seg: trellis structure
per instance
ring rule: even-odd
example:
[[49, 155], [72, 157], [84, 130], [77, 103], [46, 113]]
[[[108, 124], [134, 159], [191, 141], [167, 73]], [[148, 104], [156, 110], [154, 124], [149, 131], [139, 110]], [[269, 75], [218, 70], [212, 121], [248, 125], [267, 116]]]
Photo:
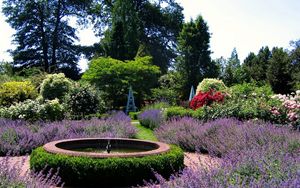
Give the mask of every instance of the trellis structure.
[[126, 112], [127, 115], [129, 112], [136, 112], [137, 108], [135, 105], [135, 103], [133, 93], [132, 87], [130, 85], [127, 99]]
[[189, 97], [189, 101], [190, 101], [194, 98], [195, 94], [194, 87], [192, 85], [191, 88]]

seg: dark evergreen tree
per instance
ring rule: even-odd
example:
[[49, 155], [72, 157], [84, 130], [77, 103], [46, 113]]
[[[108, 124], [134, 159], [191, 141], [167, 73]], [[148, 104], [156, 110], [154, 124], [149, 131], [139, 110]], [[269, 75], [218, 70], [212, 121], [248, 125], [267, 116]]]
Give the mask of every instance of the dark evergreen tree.
[[153, 58], [153, 64], [159, 66], [164, 74], [165, 74], [176, 56], [175, 49], [176, 51], [177, 38], [182, 27], [183, 20], [182, 7], [173, 0], [156, 0], [152, 1], [148, 0], [116, 0], [114, 1], [100, 1], [99, 10], [95, 12], [94, 17], [96, 22], [95, 27], [98, 31], [99, 35], [103, 34], [103, 30], [108, 27], [101, 42], [101, 44], [105, 50], [105, 55], [120, 59], [125, 59], [132, 60], [136, 55], [141, 45], [148, 51]]
[[267, 71], [267, 79], [269, 83], [270, 83], [272, 88], [275, 93], [284, 93], [282, 94], [290, 93], [292, 88], [291, 66], [291, 61], [287, 52], [282, 49], [284, 48], [273, 48], [272, 51], [272, 55], [268, 62], [269, 65]]
[[251, 52], [246, 58], [244, 61], [243, 66], [243, 68], [246, 72], [249, 79], [252, 80], [256, 81], [258, 84], [259, 82], [263, 83], [265, 82], [267, 78], [266, 75], [266, 71], [268, 67], [268, 62], [271, 56], [271, 53], [268, 47], [262, 47], [259, 51], [257, 55]]
[[223, 80], [226, 86], [231, 86], [238, 83], [242, 83], [243, 81], [243, 72], [241, 68], [240, 61], [238, 57], [238, 52], [237, 54], [236, 48], [234, 48], [231, 54], [231, 57], [228, 59], [224, 74]]
[[223, 79], [225, 75], [225, 71], [227, 64], [227, 60], [223, 57], [221, 55], [221, 57], [214, 60], [218, 68], [217, 67], [218, 74], [218, 78], [223, 80]]
[[103, 44], [105, 51], [105, 55], [116, 59], [123, 60], [129, 60], [134, 58], [136, 54], [137, 50], [139, 46], [139, 24], [140, 26], [138, 15], [134, 8], [134, 1], [130, 0], [119, 0], [114, 3], [111, 17], [112, 21], [112, 27], [106, 31], [105, 41], [103, 39]]
[[92, 2], [90, 1], [47, 0], [34, 0], [30, 1], [22, 0], [4, 0], [2, 10], [7, 18], [7, 22], [16, 30], [16, 34], [14, 36], [14, 42], [17, 46], [17, 48], [11, 52], [14, 60], [14, 66], [17, 68], [42, 67], [47, 73], [58, 72], [65, 70], [71, 74], [78, 75], [79, 71], [77, 64], [79, 56], [78, 48], [73, 44], [77, 39], [75, 31], [75, 28], [70, 26], [68, 20], [70, 16], [75, 16], [82, 15], [87, 5], [88, 5]]
[[182, 89], [183, 93], [183, 97], [187, 97], [189, 93], [191, 86], [197, 86], [200, 81], [205, 78], [210, 77], [215, 77], [217, 67], [215, 63], [211, 61], [210, 55], [211, 53], [209, 44], [210, 40], [210, 35], [207, 24], [200, 15], [195, 21], [191, 20], [191, 21], [183, 25], [183, 29], [180, 33], [178, 40], [178, 48], [180, 56], [178, 57], [178, 61], [176, 65], [177, 70], [180, 72], [184, 80], [184, 84]]
[[291, 44], [291, 45], [293, 48], [290, 53], [291, 60], [292, 72], [291, 71], [292, 76], [292, 80], [293, 90], [300, 90], [300, 40], [296, 41], [292, 41]]

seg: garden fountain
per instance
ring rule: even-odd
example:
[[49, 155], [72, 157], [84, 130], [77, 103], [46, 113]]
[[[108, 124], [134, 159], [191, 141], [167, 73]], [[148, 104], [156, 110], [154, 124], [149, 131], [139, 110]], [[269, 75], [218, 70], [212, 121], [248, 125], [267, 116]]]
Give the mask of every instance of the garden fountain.
[[167, 178], [173, 173], [183, 168], [183, 161], [184, 155], [182, 150], [178, 147], [160, 142], [123, 138], [79, 138], [77, 139], [69, 139], [50, 142], [32, 152], [30, 160], [31, 168], [38, 172], [45, 167], [55, 169], [59, 168], [59, 174], [66, 185], [77, 186], [130, 186], [140, 184], [145, 180], [155, 179], [154, 172], [156, 172]]
[[71, 139], [55, 141], [45, 144], [43, 147], [47, 152], [55, 154], [62, 154], [72, 156], [82, 156], [96, 158], [124, 157], [141, 157], [149, 155], [153, 155], [162, 153], [166, 152], [170, 149], [169, 145], [164, 143], [133, 139], [121, 138], [81, 138], [77, 139]]

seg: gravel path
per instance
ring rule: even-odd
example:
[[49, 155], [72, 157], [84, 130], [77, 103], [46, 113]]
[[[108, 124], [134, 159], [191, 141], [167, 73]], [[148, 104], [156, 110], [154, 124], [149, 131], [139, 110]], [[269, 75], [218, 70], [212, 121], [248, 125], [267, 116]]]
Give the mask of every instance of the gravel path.
[[[194, 168], [200, 165], [206, 168], [217, 167], [220, 163], [220, 159], [211, 157], [208, 155], [201, 154], [195, 153], [185, 152], [184, 164], [189, 167], [192, 168]], [[9, 157], [9, 163], [13, 166], [19, 165], [20, 163], [21, 167], [21, 176], [29, 170], [29, 156], [19, 156], [17, 157]], [[0, 161], [1, 160], [5, 159], [5, 157], [0, 157]]]

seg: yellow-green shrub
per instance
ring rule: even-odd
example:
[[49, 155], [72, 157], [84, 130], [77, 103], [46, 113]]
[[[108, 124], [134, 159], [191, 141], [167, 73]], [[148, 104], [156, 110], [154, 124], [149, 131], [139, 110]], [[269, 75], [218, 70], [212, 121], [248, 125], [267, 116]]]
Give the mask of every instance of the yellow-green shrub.
[[198, 91], [206, 92], [210, 90], [211, 89], [213, 89], [217, 91], [221, 91], [225, 92], [227, 88], [225, 84], [224, 84], [222, 80], [215, 79], [211, 78], [205, 78], [207, 79], [203, 79], [202, 82], [200, 82], [197, 88], [196, 93], [200, 92]]
[[6, 82], [1, 85], [0, 86], [0, 105], [7, 106], [9, 106], [13, 104], [13, 103], [22, 102], [28, 99], [32, 99], [36, 98], [38, 94], [34, 86], [31, 82], [27, 81], [9, 81], [11, 82]]

